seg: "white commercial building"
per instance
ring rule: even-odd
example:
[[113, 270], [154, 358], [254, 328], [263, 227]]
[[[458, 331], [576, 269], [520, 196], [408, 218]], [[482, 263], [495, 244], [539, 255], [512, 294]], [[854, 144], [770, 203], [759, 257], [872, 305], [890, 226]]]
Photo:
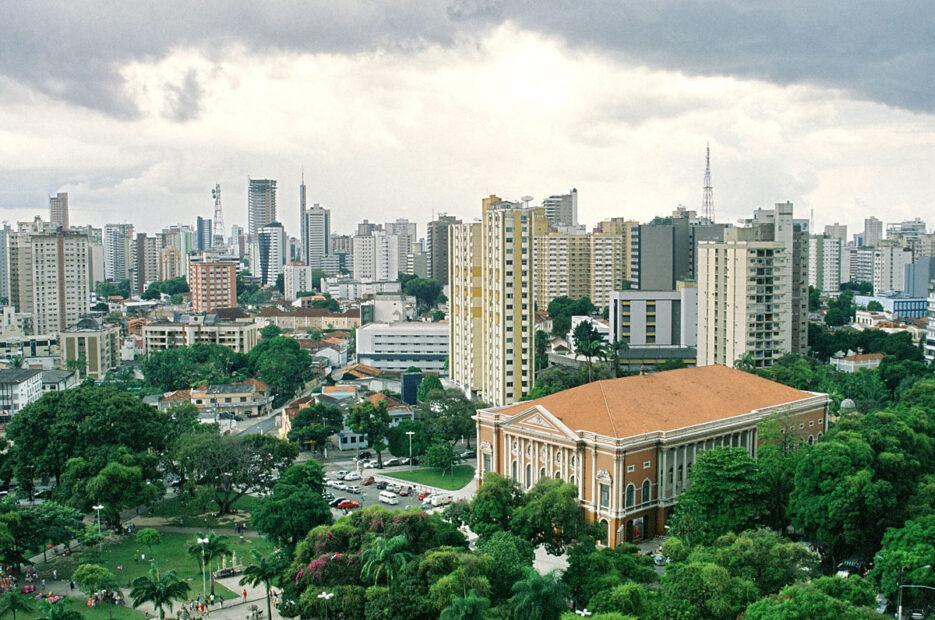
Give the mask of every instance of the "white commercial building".
[[883, 241], [878, 244], [873, 253], [873, 285], [875, 293], [905, 290], [905, 268], [913, 263], [913, 255], [910, 249], [901, 247], [891, 242]]
[[267, 225], [260, 227], [256, 234], [256, 240], [252, 246], [253, 256], [250, 262], [250, 269], [252, 274], [261, 278], [262, 286], [269, 287], [274, 286], [286, 262], [286, 235], [282, 224], [275, 221]]
[[284, 296], [287, 301], [294, 301], [297, 297], [297, 293], [302, 292], [309, 292], [313, 290], [312, 281], [312, 272], [314, 268], [308, 265], [304, 265], [297, 263], [292, 263], [285, 266], [283, 271], [284, 275]]
[[302, 254], [307, 265], [314, 269], [321, 270], [323, 261], [330, 253], [331, 218], [329, 210], [321, 207], [318, 203], [308, 208], [303, 212], [302, 233]]
[[[821, 235], [814, 235], [809, 238], [809, 252], [808, 285], [817, 289], [823, 294], [831, 295], [839, 293], [842, 278], [842, 258], [843, 252], [841, 240]], [[847, 281], [846, 277], [843, 281]]]
[[[379, 231], [369, 235], [358, 235], [353, 237], [353, 276], [355, 280], [364, 281], [384, 281], [397, 279], [401, 270], [399, 237], [395, 235], [388, 235]], [[403, 255], [402, 260], [404, 265], [407, 256]]]
[[395, 279], [388, 281], [368, 281], [364, 282], [344, 276], [337, 276], [329, 278], [323, 278], [321, 282], [322, 293], [327, 293], [332, 297], [339, 300], [359, 300], [365, 296], [386, 293], [401, 293], [401, 283]]
[[398, 323], [370, 323], [359, 328], [356, 333], [357, 362], [386, 371], [404, 371], [410, 367], [416, 367], [423, 371], [434, 372], [443, 372], [449, 351], [449, 331], [447, 323], [437, 322], [402, 322]]
[[628, 290], [616, 291], [611, 294], [609, 317], [611, 341], [616, 340], [626, 343], [631, 347], [658, 346], [672, 346], [695, 347], [697, 343], [698, 288], [692, 283], [679, 282], [677, 291], [652, 291]]
[[0, 417], [12, 416], [16, 414], [25, 406], [39, 399], [42, 395], [42, 371], [37, 369], [1, 369], [0, 374]]

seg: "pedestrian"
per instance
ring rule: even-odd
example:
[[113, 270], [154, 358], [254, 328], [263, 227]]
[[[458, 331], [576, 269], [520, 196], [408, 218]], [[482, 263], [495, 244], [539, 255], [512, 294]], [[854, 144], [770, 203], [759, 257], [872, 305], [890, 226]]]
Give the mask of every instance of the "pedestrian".
[[210, 605], [213, 605], [215, 600], [215, 595], [216, 594], [212, 593], [210, 595]]
[[75, 583], [73, 580], [69, 580], [69, 584], [70, 590], [74, 590], [75, 588]]
[[223, 608], [223, 597], [219, 597], [219, 604], [220, 608]]
[[244, 589], [242, 594], [244, 601], [245, 603], [247, 599], [247, 591], [248, 590]]
[[56, 581], [57, 581], [57, 569], [53, 569], [53, 580]]

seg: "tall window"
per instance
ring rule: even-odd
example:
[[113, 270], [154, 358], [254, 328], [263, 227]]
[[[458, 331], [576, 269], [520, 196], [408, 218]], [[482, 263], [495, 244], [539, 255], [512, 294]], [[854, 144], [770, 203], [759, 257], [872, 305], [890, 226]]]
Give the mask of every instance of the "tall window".
[[600, 503], [600, 507], [605, 508], [609, 507], [610, 490], [610, 486], [605, 484], [600, 484], [599, 487], [600, 498], [599, 496]]
[[512, 478], [514, 481], [518, 481], [518, 465], [516, 460], [512, 460]]
[[625, 496], [625, 508], [632, 508], [635, 503], [635, 487], [632, 483], [627, 486]]
[[651, 483], [649, 480], [645, 480], [642, 486], [641, 498], [641, 502], [644, 504], [651, 501]]
[[532, 486], [532, 474], [531, 465], [527, 464], [525, 468], [525, 483], [527, 487]]
[[483, 454], [483, 472], [486, 473], [491, 471], [491, 454]]

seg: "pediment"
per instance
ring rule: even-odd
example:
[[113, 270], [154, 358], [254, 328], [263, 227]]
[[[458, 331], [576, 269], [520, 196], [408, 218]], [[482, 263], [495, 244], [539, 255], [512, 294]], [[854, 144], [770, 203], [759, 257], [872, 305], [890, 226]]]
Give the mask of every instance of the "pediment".
[[557, 418], [543, 408], [537, 405], [512, 417], [503, 423], [504, 428], [520, 431], [527, 431], [547, 434], [569, 438], [578, 438], [575, 434]]

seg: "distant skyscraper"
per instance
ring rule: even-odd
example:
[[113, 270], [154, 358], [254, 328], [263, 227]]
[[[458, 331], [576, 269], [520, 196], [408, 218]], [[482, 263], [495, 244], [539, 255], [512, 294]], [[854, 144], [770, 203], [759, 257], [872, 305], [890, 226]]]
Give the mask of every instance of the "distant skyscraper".
[[130, 249], [133, 232], [133, 224], [106, 224], [103, 233], [105, 279], [111, 281], [118, 282], [129, 277], [130, 261]]
[[449, 230], [450, 226], [462, 223], [457, 217], [442, 214], [438, 218], [427, 225], [426, 239], [428, 248], [428, 277], [433, 278], [444, 286], [448, 284], [448, 271], [449, 261], [448, 248]]
[[8, 250], [9, 236], [12, 232], [11, 227], [4, 221], [0, 230], [0, 297], [4, 298], [9, 303], [10, 296], [9, 273]]
[[234, 224], [231, 227], [231, 246], [234, 253], [239, 257], [245, 255], [245, 240], [244, 229], [240, 225]]
[[62, 228], [69, 228], [68, 196], [67, 192], [60, 192], [55, 196], [49, 198], [50, 210], [50, 222]]
[[305, 209], [302, 222], [303, 238], [302, 255], [305, 259], [306, 264], [316, 270], [322, 269], [322, 262], [330, 253], [330, 245], [331, 225], [330, 210], [323, 208], [317, 203]]
[[261, 278], [262, 286], [272, 286], [276, 284], [277, 277], [281, 274], [286, 261], [287, 243], [285, 231], [281, 223], [277, 222], [272, 222], [258, 229], [256, 236], [256, 240], [253, 244], [253, 259], [250, 264], [251, 273]]
[[145, 290], [147, 284], [158, 280], [159, 268], [159, 256], [156, 237], [147, 235], [143, 233], [138, 233], [133, 241], [131, 248], [131, 261], [130, 276], [131, 292], [135, 294], [142, 294]]
[[247, 232], [252, 237], [257, 234], [258, 230], [276, 220], [276, 181], [269, 179], [250, 179], [248, 191], [248, 225]]
[[835, 223], [834, 224], [826, 225], [824, 229], [824, 235], [831, 238], [840, 240], [842, 245], [847, 244], [847, 225]]
[[573, 188], [568, 194], [550, 196], [543, 201], [543, 207], [545, 212], [545, 216], [550, 226], [555, 227], [575, 227], [578, 225], [577, 218], [577, 190]]
[[883, 225], [882, 221], [872, 216], [864, 220], [864, 230], [863, 245], [876, 247], [883, 238]]
[[203, 218], [197, 215], [195, 229], [195, 251], [206, 251], [211, 249], [214, 245], [212, 220]]

